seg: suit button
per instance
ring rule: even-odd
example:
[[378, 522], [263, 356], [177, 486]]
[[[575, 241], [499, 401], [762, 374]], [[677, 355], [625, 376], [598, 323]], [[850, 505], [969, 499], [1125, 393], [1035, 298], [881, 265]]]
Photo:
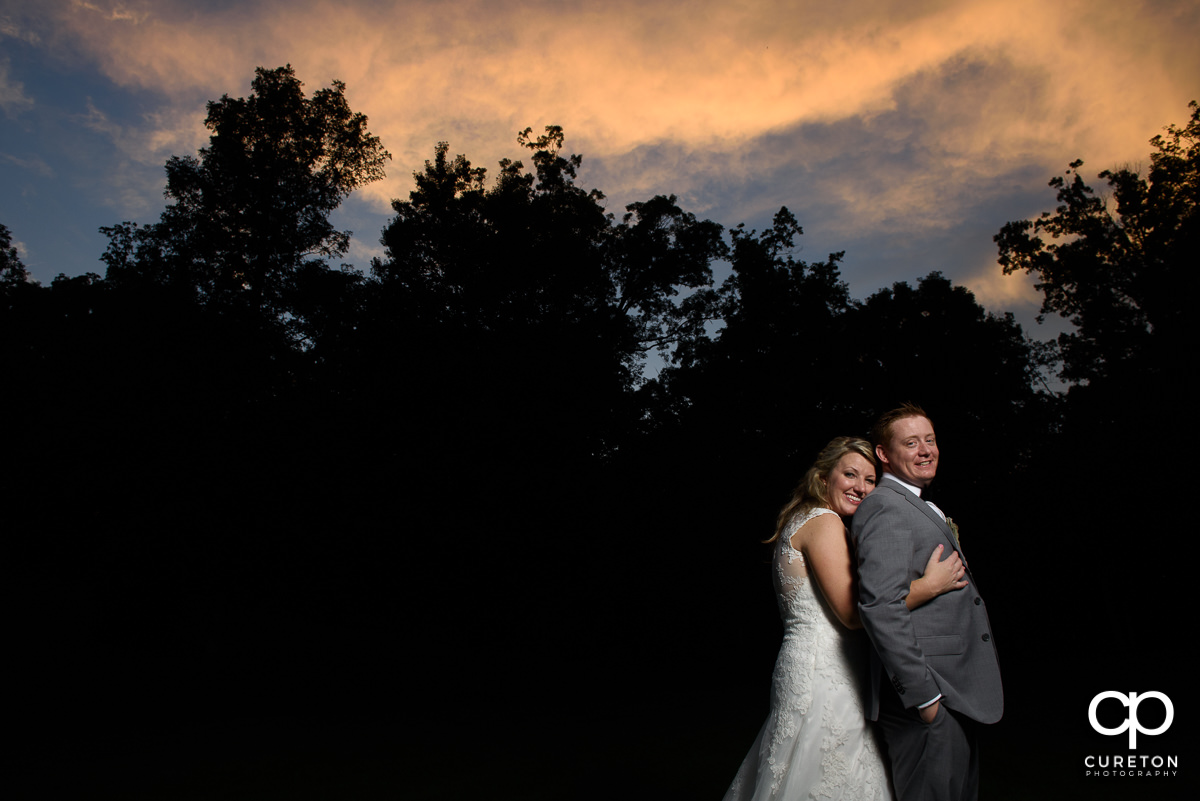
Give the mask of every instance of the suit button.
[[980, 597], [975, 597], [974, 600], [974, 604], [979, 606], [982, 602]]
[[982, 639], [985, 643], [986, 642], [990, 641], [990, 634], [986, 633], [982, 634]]

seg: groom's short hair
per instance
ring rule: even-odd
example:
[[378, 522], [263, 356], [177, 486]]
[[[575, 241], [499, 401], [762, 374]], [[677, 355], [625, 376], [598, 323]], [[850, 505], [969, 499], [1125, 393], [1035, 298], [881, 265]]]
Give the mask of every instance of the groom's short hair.
[[885, 413], [878, 418], [871, 430], [871, 440], [873, 447], [882, 445], [886, 447], [891, 437], [893, 425], [900, 420], [912, 417], [923, 417], [933, 422], [928, 414], [920, 407], [910, 402], [905, 402], [900, 406]]

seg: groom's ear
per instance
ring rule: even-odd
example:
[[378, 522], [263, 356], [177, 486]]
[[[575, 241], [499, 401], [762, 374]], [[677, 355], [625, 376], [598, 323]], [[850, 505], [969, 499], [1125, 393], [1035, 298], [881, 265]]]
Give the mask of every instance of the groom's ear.
[[882, 465], [888, 465], [889, 461], [886, 455], [886, 453], [882, 445], [876, 445], [875, 452], [877, 457], [879, 461]]

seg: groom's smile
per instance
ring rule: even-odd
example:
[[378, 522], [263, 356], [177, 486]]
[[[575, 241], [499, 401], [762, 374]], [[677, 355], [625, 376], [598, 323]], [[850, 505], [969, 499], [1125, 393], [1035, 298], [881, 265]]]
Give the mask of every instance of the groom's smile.
[[936, 474], [939, 453], [932, 424], [926, 417], [905, 417], [893, 423], [891, 433], [886, 446], [882, 444], [877, 447], [877, 454], [885, 469], [905, 481], [918, 487], [927, 487]]

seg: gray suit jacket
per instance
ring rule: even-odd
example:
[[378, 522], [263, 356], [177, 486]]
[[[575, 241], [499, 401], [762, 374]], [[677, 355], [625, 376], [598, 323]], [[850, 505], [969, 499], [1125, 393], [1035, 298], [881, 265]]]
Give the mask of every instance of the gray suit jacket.
[[1003, 711], [1003, 696], [998, 661], [987, 612], [972, 575], [967, 571], [968, 587], [948, 592], [909, 612], [905, 604], [910, 582], [920, 577], [936, 545], [944, 544], [943, 559], [956, 550], [963, 554], [948, 525], [928, 504], [885, 475], [875, 490], [865, 498], [852, 518], [852, 537], [855, 544], [859, 576], [860, 616], [874, 647], [868, 699], [868, 718], [878, 720], [881, 678], [885, 673], [905, 707], [915, 707], [940, 695], [946, 707], [984, 724], [999, 721]]

